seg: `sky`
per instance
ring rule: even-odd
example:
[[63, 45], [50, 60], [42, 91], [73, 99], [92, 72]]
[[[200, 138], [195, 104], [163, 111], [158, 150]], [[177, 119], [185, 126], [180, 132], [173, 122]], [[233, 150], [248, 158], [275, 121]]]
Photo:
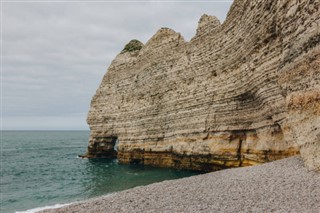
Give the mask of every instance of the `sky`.
[[214, 15], [223, 23], [233, 0], [219, 1], [172, 1], [168, 0], [152, 1], [79, 1], [70, 0], [66, 1], [22, 0], [3, 0], [1, 7], [1, 34], [2, 38], [1, 53], [2, 64], [1, 69], [1, 115], [2, 130], [89, 130], [86, 119], [91, 99], [99, 85], [111, 62], [130, 40], [137, 39], [144, 43], [162, 27], [168, 27], [182, 34], [186, 40], [190, 40], [195, 34], [198, 21], [202, 14]]

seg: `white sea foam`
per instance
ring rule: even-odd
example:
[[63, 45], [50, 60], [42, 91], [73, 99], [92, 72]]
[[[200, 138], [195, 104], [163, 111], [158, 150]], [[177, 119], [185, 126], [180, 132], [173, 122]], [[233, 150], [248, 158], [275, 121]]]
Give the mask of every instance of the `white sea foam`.
[[[75, 202], [63, 204], [57, 204], [49, 206], [39, 207], [23, 211], [17, 211], [14, 213], [36, 213], [40, 211], [50, 209], [54, 209], [66, 206], [73, 204], [75, 204], [79, 202], [83, 202], [81, 201], [75, 201]], [[98, 199], [103, 197], [106, 198], [111, 196], [115, 194], [116, 194], [116, 192], [112, 192], [114, 193], [111, 193], [104, 195], [100, 197], [92, 198], [84, 201], [94, 200], [92, 199]]]
[[73, 203], [69, 203], [67, 204], [57, 204], [50, 206], [39, 207], [31, 209], [24, 211], [16, 211], [16, 213], [35, 213], [43, 210], [50, 209], [54, 209], [66, 206], [71, 204]]

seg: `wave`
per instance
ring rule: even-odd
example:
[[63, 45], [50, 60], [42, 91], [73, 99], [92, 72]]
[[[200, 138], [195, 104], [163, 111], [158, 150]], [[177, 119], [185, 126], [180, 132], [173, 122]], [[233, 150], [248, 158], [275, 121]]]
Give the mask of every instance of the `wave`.
[[0, 150], [3, 151], [10, 151], [25, 150], [45, 150], [58, 149], [73, 148], [86, 148], [82, 146], [60, 146], [58, 147], [51, 147], [35, 148], [20, 148], [4, 149]]
[[44, 210], [50, 209], [54, 209], [70, 205], [73, 203], [69, 203], [67, 204], [57, 204], [50, 206], [39, 207], [31, 209], [24, 211], [16, 211], [16, 213], [34, 213]]
[[[49, 206], [39, 207], [23, 211], [17, 211], [14, 213], [34, 213], [45, 210], [50, 209], [54, 209], [66, 206], [73, 204], [75, 204], [83, 201], [76, 201], [74, 202], [63, 204], [57, 204]], [[102, 197], [107, 197], [111, 196], [117, 192], [111, 192], [113, 193], [104, 194], [106, 195], [95, 197], [97, 198]], [[93, 199], [94, 199], [96, 198], [94, 198], [89, 199], [85, 200], [85, 201]]]

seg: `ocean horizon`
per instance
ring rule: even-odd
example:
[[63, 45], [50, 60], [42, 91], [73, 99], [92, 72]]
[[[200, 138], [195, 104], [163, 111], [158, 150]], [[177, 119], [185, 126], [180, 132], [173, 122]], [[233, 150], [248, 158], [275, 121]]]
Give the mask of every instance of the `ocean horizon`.
[[160, 181], [180, 178], [195, 175], [200, 173], [193, 171], [169, 169], [138, 165], [119, 164], [117, 159], [82, 159], [77, 156], [85, 153], [88, 142], [90, 131], [84, 130], [2, 130], [1, 153], [1, 212], [11, 213], [12, 212], [34, 212], [46, 208], [53, 208], [72, 203], [120, 191], [138, 186], [145, 185]]

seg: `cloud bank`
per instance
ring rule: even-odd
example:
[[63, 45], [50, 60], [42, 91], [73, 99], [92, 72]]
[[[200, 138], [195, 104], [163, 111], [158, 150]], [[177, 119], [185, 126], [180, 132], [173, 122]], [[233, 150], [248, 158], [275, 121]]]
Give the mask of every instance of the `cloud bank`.
[[191, 2], [174, 1], [170, 2], [151, 2], [146, 1], [138, 2], [74, 2], [2, 2], [2, 115], [3, 129], [20, 130], [87, 130], [86, 115], [92, 98], [112, 60], [123, 48], [126, 43], [132, 39], [137, 39], [145, 43], [160, 27], [169, 27], [182, 34], [189, 41], [195, 34], [198, 21], [201, 15], [205, 13], [216, 16], [223, 21], [233, 1]]

